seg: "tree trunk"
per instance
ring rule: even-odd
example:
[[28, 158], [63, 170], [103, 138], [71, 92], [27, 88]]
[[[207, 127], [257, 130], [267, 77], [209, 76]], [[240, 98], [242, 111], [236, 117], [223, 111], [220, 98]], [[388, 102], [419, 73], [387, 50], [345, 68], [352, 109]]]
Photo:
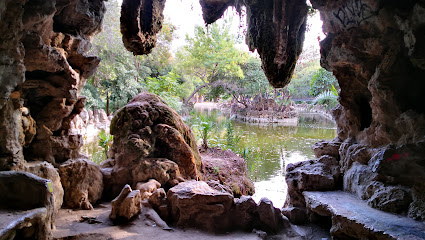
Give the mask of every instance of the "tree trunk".
[[206, 83], [197, 87], [188, 98], [183, 101], [183, 104], [186, 105], [188, 104], [195, 94], [199, 92], [202, 88], [212, 85], [214, 83], [209, 82], [211, 83]]
[[109, 106], [110, 106], [109, 93], [110, 92], [106, 91], [106, 113], [108, 117], [110, 115]]

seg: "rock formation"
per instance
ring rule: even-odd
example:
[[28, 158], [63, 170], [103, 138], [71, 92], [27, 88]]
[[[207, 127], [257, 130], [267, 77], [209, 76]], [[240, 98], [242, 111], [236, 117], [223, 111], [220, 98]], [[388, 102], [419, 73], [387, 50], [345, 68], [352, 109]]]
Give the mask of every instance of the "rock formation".
[[196, 179], [202, 177], [200, 173], [201, 165], [201, 160], [194, 136], [190, 129], [182, 120], [178, 114], [158, 97], [152, 94], [146, 93], [141, 93], [135, 97], [124, 107], [117, 112], [111, 123], [111, 134], [115, 137], [111, 149], [111, 155], [115, 158], [111, 161], [112, 166], [107, 170], [103, 170], [106, 176], [105, 180], [107, 196], [112, 197], [116, 196], [125, 184], [131, 184], [134, 188], [138, 182], [144, 182], [150, 179], [155, 179], [162, 185], [167, 184], [167, 187], [172, 187], [184, 179]]
[[0, 85], [0, 118], [4, 119], [0, 123], [1, 134], [0, 139], [0, 170], [17, 169], [22, 169], [25, 160], [36, 160], [47, 161], [54, 164], [63, 162], [79, 155], [79, 149], [82, 144], [82, 136], [69, 134], [69, 122], [84, 108], [84, 98], [79, 97], [78, 93], [84, 85], [86, 80], [95, 70], [100, 60], [98, 57], [88, 55], [91, 37], [100, 30], [105, 7], [102, 0], [88, 1], [84, 0], [72, 1], [7, 1], [2, 3], [0, 7], [1, 16], [0, 37], [1, 70]]
[[288, 226], [288, 220], [281, 213], [279, 209], [273, 207], [271, 201], [265, 198], [261, 199], [260, 203], [257, 205], [251, 197], [243, 196], [239, 199], [234, 199], [231, 193], [219, 189], [225, 189], [225, 187], [215, 185], [215, 189], [204, 181], [188, 181], [179, 184], [168, 191], [167, 197], [171, 210], [171, 220], [181, 227], [191, 227], [216, 232], [221, 232], [235, 230], [245, 230], [250, 231], [257, 229], [271, 233], [279, 232], [283, 228]]
[[165, 5], [165, 0], [124, 0], [121, 9], [121, 16], [120, 20], [121, 24], [121, 32], [123, 36], [123, 43], [126, 48], [135, 55], [149, 54], [156, 45], [157, 37], [157, 33], [161, 30], [164, 17], [163, 12]]
[[77, 159], [69, 160], [59, 166], [59, 172], [64, 190], [64, 206], [71, 208], [91, 209], [93, 208], [92, 204], [96, 203], [102, 196], [103, 188], [103, 177], [98, 165], [86, 159], [80, 158], [82, 159]]
[[112, 208], [109, 218], [112, 220], [118, 220], [123, 219], [128, 221], [135, 216], [141, 213], [142, 206], [141, 203], [141, 196], [139, 190], [132, 190], [129, 185], [125, 185], [120, 194], [111, 202]]
[[[327, 155], [339, 161], [339, 173], [342, 177], [342, 186], [330, 185], [325, 189], [314, 183], [315, 173], [311, 172], [304, 178], [313, 185], [309, 190], [324, 190], [341, 189], [352, 193], [366, 201], [369, 206], [385, 211], [406, 214], [410, 217], [419, 220], [425, 220], [424, 199], [425, 153], [423, 149], [425, 132], [423, 128], [425, 113], [421, 98], [422, 93], [425, 89], [422, 79], [425, 73], [424, 56], [423, 51], [425, 44], [422, 40], [425, 36], [425, 7], [422, 1], [412, 1], [407, 3], [376, 1], [326, 1], [312, 0], [313, 7], [318, 9], [324, 22], [323, 29], [327, 36], [321, 43], [321, 65], [335, 74], [341, 88], [339, 101], [340, 105], [332, 110], [338, 126], [338, 137], [330, 142], [321, 142], [314, 146], [315, 155], [321, 159]], [[294, 185], [294, 176], [309, 170], [310, 164], [306, 163], [298, 169], [288, 168], [287, 180], [291, 189], [301, 189]], [[304, 207], [301, 191], [290, 191], [289, 204], [298, 207]], [[407, 86], [414, 86], [413, 90]]]
[[[323, 177], [328, 183], [356, 195], [377, 209], [405, 214], [414, 219], [425, 221], [425, 165], [424, 161], [425, 109], [422, 98], [425, 87], [423, 79], [425, 72], [425, 6], [423, 0], [399, 1], [345, 0], [311, 0], [312, 6], [320, 12], [326, 37], [321, 43], [321, 65], [335, 74], [341, 88], [339, 99], [340, 104], [333, 112], [338, 128], [338, 138], [328, 144], [319, 144], [315, 151], [319, 159], [294, 167], [300, 171], [289, 174], [303, 182], [303, 186], [312, 186], [304, 175], [309, 168], [317, 176]], [[88, 54], [91, 36], [100, 31], [105, 8], [102, 0], [37, 1], [3, 0], [0, 7], [0, 170], [25, 170], [26, 161], [47, 161], [56, 167], [78, 156], [82, 141], [81, 135], [70, 131], [72, 119], [83, 110], [85, 100], [78, 94], [88, 77], [95, 71], [100, 59]], [[102, 169], [106, 183], [118, 175], [128, 177], [124, 182], [134, 184], [156, 178], [149, 175], [146, 166], [154, 168], [161, 184], [176, 185], [179, 181], [179, 175], [186, 178], [200, 177], [201, 161], [191, 134], [180, 120], [176, 120], [174, 112], [166, 110], [160, 100], [143, 95], [135, 98], [129, 105], [131, 111], [123, 110], [117, 115], [113, 132], [117, 137], [114, 165]], [[274, 87], [281, 87], [287, 84], [302, 47], [307, 9], [304, 1], [287, 0], [243, 1], [221, 0], [202, 0], [205, 20], [209, 23], [219, 18], [226, 7], [243, 4], [247, 7], [248, 29], [248, 45], [259, 52], [267, 76]], [[147, 53], [154, 46], [156, 33], [161, 29], [163, 1], [123, 1], [123, 23], [124, 41], [135, 54]], [[131, 117], [138, 114], [134, 126], [125, 125], [122, 117]], [[357, 237], [339, 229], [334, 236]], [[124, 156], [139, 161], [130, 166]], [[69, 187], [62, 181], [65, 192], [65, 204]], [[342, 186], [337, 181], [337, 166], [342, 180]], [[332, 157], [331, 164], [320, 162], [328, 158]], [[130, 172], [124, 169], [129, 166], [136, 170]], [[124, 185], [116, 186], [117, 194]], [[319, 173], [311, 168], [317, 165]], [[127, 149], [125, 154], [118, 149]], [[172, 148], [180, 151], [166, 151]], [[90, 201], [83, 201], [87, 207]]]

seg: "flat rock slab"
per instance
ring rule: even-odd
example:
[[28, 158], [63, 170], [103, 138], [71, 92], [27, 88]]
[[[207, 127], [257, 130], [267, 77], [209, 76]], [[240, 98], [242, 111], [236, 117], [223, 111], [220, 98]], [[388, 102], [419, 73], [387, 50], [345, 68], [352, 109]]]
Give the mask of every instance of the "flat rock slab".
[[[31, 221], [34, 219], [45, 219], [47, 214], [47, 209], [43, 207], [25, 211], [13, 210], [8, 210], [0, 209], [0, 239], [6, 236], [10, 236], [14, 230], [20, 229], [24, 227], [31, 226]], [[8, 239], [7, 237], [4, 239]]]
[[349, 237], [360, 239], [425, 239], [425, 223], [416, 221], [410, 218], [385, 212], [372, 208], [365, 202], [359, 199], [350, 193], [339, 191], [317, 192], [303, 191], [306, 202], [307, 208], [320, 215], [332, 217], [332, 224], [331, 235], [337, 239]]

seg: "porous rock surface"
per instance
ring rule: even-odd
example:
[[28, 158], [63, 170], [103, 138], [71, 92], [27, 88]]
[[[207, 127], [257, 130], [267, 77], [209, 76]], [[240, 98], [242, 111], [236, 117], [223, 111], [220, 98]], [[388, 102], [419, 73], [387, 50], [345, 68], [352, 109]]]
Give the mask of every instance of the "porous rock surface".
[[164, 17], [163, 12], [166, 0], [142, 0], [138, 1], [130, 0], [125, 0], [122, 2], [120, 23], [123, 42], [126, 49], [136, 55], [149, 54], [155, 46], [157, 39], [157, 33], [161, 30]]
[[168, 191], [167, 198], [170, 203], [172, 217], [178, 226], [185, 227], [193, 227], [203, 229], [209, 231], [223, 231], [230, 224], [226, 221], [226, 217], [233, 203], [233, 196], [226, 192], [221, 192], [212, 188], [206, 183], [202, 181], [188, 181], [179, 184]]
[[78, 159], [69, 160], [58, 167], [60, 178], [65, 193], [63, 205], [70, 208], [84, 209], [88, 210], [93, 208], [92, 204], [94, 204], [102, 197], [103, 187], [103, 176], [99, 166], [87, 159], [82, 158]]
[[140, 191], [138, 190], [132, 190], [129, 185], [125, 185], [121, 192], [111, 203], [112, 208], [109, 217], [112, 220], [118, 220], [123, 219], [128, 221], [135, 216], [141, 213], [142, 208], [141, 201], [142, 201]]
[[338, 239], [425, 239], [425, 224], [408, 218], [376, 210], [370, 207], [364, 202], [349, 193], [340, 191], [318, 192], [310, 192], [306, 191], [304, 194], [309, 209], [318, 215], [331, 217], [332, 221], [332, 227], [330, 231], [333, 238]]
[[[316, 157], [331, 155], [339, 161], [340, 173], [343, 178], [342, 189], [355, 194], [370, 206], [385, 211], [404, 214], [418, 220], [425, 220], [424, 211], [424, 186], [423, 181], [425, 158], [423, 139], [425, 135], [425, 109], [421, 99], [422, 93], [425, 89], [422, 79], [425, 72], [425, 42], [421, 40], [425, 38], [425, 7], [423, 1], [396, 2], [364, 0], [360, 1], [344, 0], [345, 1], [311, 0], [312, 6], [320, 12], [326, 37], [320, 42], [321, 50], [321, 65], [335, 75], [341, 88], [339, 95], [339, 105], [332, 111], [337, 124], [338, 141], [322, 142], [314, 146]], [[290, 203], [299, 198], [299, 192], [289, 193]]]
[[274, 207], [271, 201], [265, 198], [261, 199], [260, 203], [256, 204], [252, 197], [244, 196], [235, 199], [231, 193], [227, 192], [223, 186], [217, 187], [218, 183], [212, 186], [202, 181], [186, 181], [170, 189], [167, 194], [167, 200], [170, 206], [170, 220], [181, 227], [188, 227], [201, 229], [209, 231], [220, 232], [235, 230], [242, 230], [251, 231], [254, 229], [265, 231], [269, 233], [276, 233], [284, 228], [289, 226], [288, 219], [281, 214], [280, 210]]
[[83, 142], [82, 136], [69, 133], [69, 122], [84, 108], [84, 99], [77, 95], [84, 85], [86, 80], [94, 71], [100, 61], [98, 57], [88, 55], [91, 37], [100, 30], [105, 9], [103, 0], [88, 1], [84, 0], [68, 1], [12, 1], [6, 0], [0, 6], [0, 56], [0, 90], [0, 129], [2, 133], [0, 137], [0, 170], [23, 169], [24, 160], [34, 160], [47, 161], [53, 164], [60, 163], [79, 155], [79, 150]]
[[124, 107], [116, 113], [111, 123], [111, 134], [115, 137], [111, 149], [114, 159], [110, 161], [113, 166], [103, 170], [105, 177], [105, 181], [107, 196], [114, 198], [125, 184], [129, 184], [135, 188], [138, 182], [144, 182], [150, 179], [154, 179], [162, 185], [169, 184], [166, 186], [171, 187], [177, 184], [184, 179], [194, 179], [201, 178], [200, 170], [202, 166], [201, 160], [194, 136], [190, 129], [182, 120], [178, 114], [157, 96], [147, 93], [141, 93], [136, 96]]
[[30, 162], [25, 164], [25, 171], [33, 174], [39, 177], [50, 180], [52, 183], [53, 191], [54, 213], [57, 214], [63, 203], [64, 192], [59, 174], [56, 170], [50, 163], [44, 162]]

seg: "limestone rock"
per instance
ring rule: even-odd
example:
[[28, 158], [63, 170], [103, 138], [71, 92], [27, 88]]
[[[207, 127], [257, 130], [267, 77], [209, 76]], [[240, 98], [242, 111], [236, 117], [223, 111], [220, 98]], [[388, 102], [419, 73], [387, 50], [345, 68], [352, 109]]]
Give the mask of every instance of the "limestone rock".
[[257, 50], [262, 60], [262, 67], [271, 85], [277, 88], [282, 88], [288, 84], [294, 71], [296, 62], [302, 50], [306, 25], [307, 15], [307, 6], [305, 2], [293, 0], [283, 2], [279, 0], [262, 1], [246, 0], [248, 30], [247, 35], [247, 43], [251, 51]]
[[297, 207], [291, 207], [287, 208], [283, 208], [282, 210], [282, 214], [288, 218], [291, 223], [296, 224], [305, 224], [303, 223], [307, 222], [308, 218], [307, 214], [306, 209]]
[[220, 191], [226, 191], [233, 194], [236, 197], [240, 197], [243, 195], [251, 195], [255, 193], [254, 185], [251, 180], [247, 176], [247, 172], [246, 161], [242, 158], [238, 156], [231, 150], [223, 150], [216, 148], [210, 148], [206, 149], [202, 148], [200, 149], [203, 165], [203, 177], [212, 181], [206, 181], [210, 186]]
[[257, 209], [257, 210], [259, 217], [259, 221], [260, 229], [265, 231], [267, 232], [271, 232], [276, 233], [286, 225], [286, 227], [289, 226], [289, 222], [287, 218], [282, 215], [281, 211], [277, 208], [274, 207], [272, 202], [268, 199], [266, 198], [262, 198], [259, 203]]
[[152, 207], [159, 215], [162, 219], [167, 220], [169, 217], [169, 209], [168, 202], [166, 198], [166, 193], [164, 189], [162, 188], [160, 188], [155, 191], [152, 194], [149, 198], [148, 202]]
[[142, 199], [149, 198], [153, 192], [155, 192], [161, 185], [159, 182], [154, 179], [151, 179], [147, 182], [138, 182], [135, 189], [140, 191], [140, 193], [142, 197]]
[[[151, 158], [154, 162], [157, 158], [165, 158], [174, 162], [178, 165], [178, 169], [183, 178], [191, 178], [195, 179], [201, 177], [198, 172], [201, 168], [201, 160], [194, 136], [189, 127], [185, 124], [177, 113], [167, 105], [158, 97], [152, 94], [146, 93], [141, 93], [135, 97], [124, 107], [116, 113], [111, 123], [111, 134], [114, 135], [114, 141], [111, 149], [114, 153], [116, 164], [115, 168], [126, 167], [130, 164], [136, 164], [140, 161], [146, 161]], [[154, 178], [162, 184], [165, 183], [160, 179]], [[145, 181], [149, 179], [141, 179], [138, 181]]]
[[174, 162], [163, 158], [145, 158], [138, 161], [134, 161], [122, 166], [115, 163], [114, 167], [105, 168], [101, 168], [104, 175], [105, 183], [105, 188], [104, 197], [107, 199], [113, 199], [120, 191], [125, 184], [129, 184], [137, 187], [137, 183], [141, 182], [145, 182], [151, 179], [154, 179], [159, 182], [161, 186], [167, 185], [165, 186], [172, 187], [182, 180], [180, 174], [178, 165]]
[[0, 199], [0, 207], [2, 210], [0, 213], [0, 218], [2, 221], [2, 228], [0, 234], [1, 239], [19, 238], [44, 239], [51, 239], [51, 231], [54, 226], [53, 224], [54, 206], [52, 193], [53, 189], [52, 183], [48, 180], [26, 172], [10, 171], [0, 171], [0, 191], [3, 195]]
[[202, 8], [203, 14], [203, 18], [206, 24], [210, 24], [213, 23], [223, 15], [226, 9], [230, 6], [234, 4], [234, 0], [200, 0], [200, 3]]
[[234, 199], [234, 206], [230, 215], [231, 217], [231, 222], [235, 225], [234, 227], [238, 229], [247, 230], [245, 231], [250, 231], [254, 228], [256, 220], [258, 215], [256, 215], [257, 211], [257, 205], [254, 200], [250, 197], [246, 196], [242, 196], [239, 198]]
[[167, 194], [167, 198], [171, 206], [171, 216], [178, 226], [183, 227], [193, 227], [209, 231], [221, 231], [228, 227], [228, 218], [226, 217], [233, 203], [233, 196], [230, 194], [217, 191], [204, 182], [200, 181], [187, 181], [177, 185], [169, 190]]
[[335, 158], [327, 155], [325, 155], [318, 159], [306, 161], [293, 164], [288, 164], [286, 171], [286, 181], [288, 185], [288, 196], [289, 200], [286, 204], [295, 207], [304, 207], [305, 203], [302, 194], [303, 191], [319, 190], [322, 191], [333, 190], [339, 187], [340, 175], [339, 165]]
[[92, 209], [92, 204], [96, 203], [101, 198], [103, 189], [103, 177], [98, 165], [86, 159], [79, 158], [81, 159], [75, 159], [69, 160], [59, 166], [59, 173], [61, 178], [61, 182], [64, 189], [64, 206], [71, 208]]
[[341, 141], [337, 138], [331, 141], [326, 141], [322, 140], [318, 142], [317, 142], [312, 146], [314, 154], [315, 154], [316, 158], [319, 158], [324, 155], [328, 155], [333, 157], [338, 160], [339, 160], [339, 149], [341, 145]]
[[421, 239], [425, 238], [425, 226], [423, 223], [401, 216], [388, 213], [374, 209], [369, 206], [363, 201], [351, 194], [339, 191], [319, 192], [309, 192], [307, 191], [303, 193], [306, 199], [307, 207], [312, 211], [323, 216], [328, 216], [332, 218], [332, 227], [330, 231], [333, 238], [340, 239]]
[[50, 180], [52, 182], [53, 186], [54, 213], [57, 214], [57, 213], [61, 207], [63, 202], [64, 192], [61, 182], [59, 174], [51, 164], [46, 162], [30, 162], [25, 164], [25, 171], [33, 174], [39, 177]]
[[120, 20], [121, 24], [121, 32], [123, 36], [123, 41], [125, 48], [135, 55], [149, 54], [156, 45], [157, 38], [156, 34], [161, 30], [164, 16], [163, 17], [163, 12], [165, 5], [165, 0], [148, 1], [148, 0], [135, 1], [131, 0], [124, 0], [121, 9], [121, 16]]
[[141, 213], [142, 208], [140, 190], [132, 190], [129, 185], [125, 185], [120, 194], [111, 202], [112, 208], [109, 218], [112, 220], [124, 219], [128, 221], [135, 216]]

